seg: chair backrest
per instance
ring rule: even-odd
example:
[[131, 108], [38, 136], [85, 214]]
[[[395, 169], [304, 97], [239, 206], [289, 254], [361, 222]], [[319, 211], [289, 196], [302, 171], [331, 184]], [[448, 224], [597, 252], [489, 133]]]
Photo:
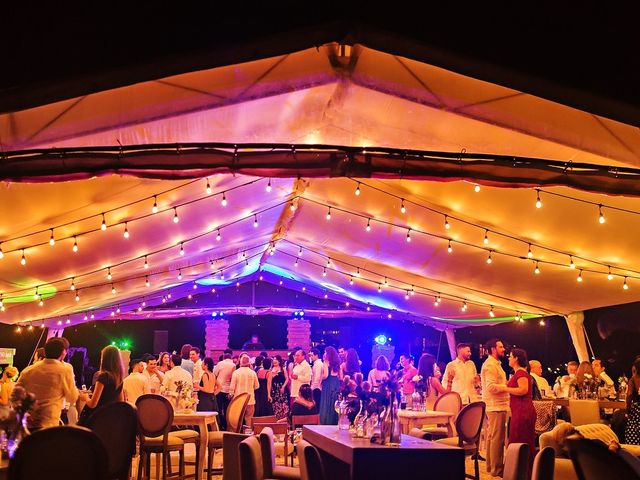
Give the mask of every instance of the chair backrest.
[[250, 398], [248, 393], [242, 393], [233, 397], [228, 405], [226, 413], [227, 431], [235, 433], [239, 433], [242, 429], [243, 422], [248, 402]]
[[569, 454], [579, 480], [599, 480], [608, 478], [629, 480], [640, 479], [640, 475], [634, 469], [623, 457], [609, 450], [605, 444], [597, 440], [583, 439], [574, 437], [567, 440], [569, 450]]
[[241, 480], [264, 480], [264, 475], [261, 448], [259, 441], [255, 436], [249, 436], [239, 444], [240, 470], [240, 476]]
[[599, 404], [597, 400], [585, 400], [569, 399], [569, 411], [572, 424], [577, 427], [581, 425], [599, 423], [600, 421], [600, 415]]
[[256, 423], [273, 423], [277, 422], [277, 418], [274, 414], [270, 416], [255, 416], [251, 418], [251, 427], [253, 428]]
[[223, 432], [223, 480], [241, 480], [240, 468], [239, 444], [248, 437], [248, 435], [237, 433]]
[[437, 399], [434, 405], [434, 410], [439, 411], [443, 411], [453, 413], [457, 415], [462, 407], [462, 403], [460, 395], [456, 392], [450, 391], [437, 398]]
[[136, 406], [138, 415], [138, 425], [139, 431], [143, 436], [154, 437], [166, 434], [169, 432], [173, 422], [174, 412], [173, 407], [167, 399], [157, 394], [146, 394], [139, 397], [136, 402]]
[[108, 463], [107, 474], [108, 478], [123, 478], [128, 474], [132, 459], [136, 451], [137, 417], [136, 408], [125, 402], [112, 402], [96, 410], [87, 420], [85, 426], [95, 433], [101, 440], [106, 450]]
[[104, 446], [96, 434], [84, 427], [68, 426], [61, 426], [48, 428], [35, 432], [23, 439], [10, 463], [8, 476], [9, 480], [67, 478], [76, 480], [105, 479], [107, 467], [107, 456]]
[[324, 467], [318, 450], [312, 445], [304, 440], [299, 440], [297, 446], [297, 454], [300, 466], [300, 476], [301, 480], [325, 480]]
[[554, 475], [555, 457], [555, 450], [551, 447], [547, 447], [541, 449], [536, 456], [533, 463], [532, 475], [531, 480], [546, 480], [553, 479]]
[[255, 424], [254, 434], [258, 435], [259, 441], [261, 446], [264, 474], [267, 478], [273, 476], [273, 470], [276, 464], [276, 452], [274, 434], [283, 435], [284, 440], [285, 464], [287, 455], [289, 442], [288, 433], [288, 424], [284, 423], [273, 423], [269, 424]]
[[293, 427], [305, 425], [319, 425], [320, 421], [320, 414], [315, 414], [311, 415], [292, 415], [292, 423]]
[[507, 448], [504, 466], [503, 480], [528, 480], [529, 464], [529, 446], [524, 443], [510, 443]]
[[459, 440], [459, 445], [461, 446], [466, 443], [474, 443], [477, 445], [479, 441], [485, 414], [486, 404], [481, 401], [477, 402], [473, 402], [467, 405], [460, 411], [456, 420], [456, 428]]

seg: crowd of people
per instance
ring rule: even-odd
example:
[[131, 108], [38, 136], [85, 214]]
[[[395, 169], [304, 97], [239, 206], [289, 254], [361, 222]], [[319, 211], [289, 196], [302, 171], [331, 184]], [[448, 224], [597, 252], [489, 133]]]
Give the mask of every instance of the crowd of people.
[[[567, 375], [560, 376], [552, 388], [544, 377], [541, 361], [527, 358], [525, 350], [512, 348], [508, 356], [508, 364], [513, 373], [509, 378], [503, 366], [506, 349], [502, 341], [494, 338], [485, 344], [487, 355], [478, 374], [469, 343], [457, 344], [455, 358], [446, 365], [442, 374], [433, 354], [423, 353], [415, 366], [411, 355], [402, 354], [394, 367], [384, 355], [379, 356], [365, 377], [356, 349], [328, 346], [324, 350], [295, 348], [287, 358], [262, 351], [252, 358], [247, 351], [235, 356], [232, 350], [225, 350], [216, 362], [210, 357], [202, 358], [198, 347], [184, 345], [179, 354], [162, 352], [158, 355], [147, 354], [130, 362], [131, 373], [126, 376], [119, 349], [109, 345], [102, 350], [99, 370], [95, 373], [90, 393], [75, 386], [73, 367], [64, 361], [70, 344], [65, 338], [50, 338], [36, 357], [35, 362], [23, 371], [16, 384], [35, 394], [37, 406], [27, 419], [31, 431], [57, 425], [65, 418], [66, 407], [72, 408], [79, 399], [85, 406], [77, 420], [81, 425], [99, 406], [122, 399], [134, 404], [143, 393], [171, 395], [186, 389], [198, 396], [197, 411], [218, 411], [219, 426], [225, 428], [225, 412], [231, 397], [243, 393], [250, 395], [244, 422], [250, 425], [252, 416], [274, 415], [279, 420], [294, 416], [319, 414], [320, 424], [338, 424], [336, 402], [340, 397], [363, 398], [383, 390], [384, 386], [394, 381], [400, 395], [406, 397], [420, 391], [428, 409], [432, 409], [437, 397], [451, 391], [459, 393], [463, 405], [480, 400], [486, 403], [487, 431], [486, 463], [490, 475], [501, 476], [503, 472], [507, 419], [509, 419], [508, 441], [527, 443], [535, 453], [535, 430], [536, 412], [532, 400], [572, 396], [571, 386], [586, 379], [594, 379], [606, 388], [614, 385], [600, 358], [588, 363], [567, 362]], [[640, 419], [640, 358], [633, 365], [627, 398], [627, 443], [639, 443]], [[18, 373], [14, 367], [7, 367], [0, 378], [0, 408], [8, 408], [13, 382]]]

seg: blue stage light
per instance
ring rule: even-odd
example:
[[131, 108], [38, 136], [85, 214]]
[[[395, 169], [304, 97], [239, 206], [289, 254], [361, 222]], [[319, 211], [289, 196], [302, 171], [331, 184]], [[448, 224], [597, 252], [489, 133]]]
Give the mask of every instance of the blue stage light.
[[377, 336], [376, 336], [374, 340], [379, 345], [386, 345], [387, 341], [388, 340], [386, 336], [382, 334], [381, 334]]

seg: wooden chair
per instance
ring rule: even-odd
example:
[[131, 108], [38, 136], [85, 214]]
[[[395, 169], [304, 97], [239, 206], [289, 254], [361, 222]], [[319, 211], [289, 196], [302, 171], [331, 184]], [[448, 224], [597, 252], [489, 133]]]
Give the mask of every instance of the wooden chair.
[[314, 414], [312, 415], [296, 415], [292, 416], [292, 427], [297, 428], [298, 426], [309, 425], [319, 425], [320, 421], [320, 414]]
[[61, 426], [48, 428], [37, 431], [23, 439], [9, 465], [8, 478], [11, 480], [40, 479], [107, 480], [107, 454], [99, 437], [93, 432], [87, 428], [74, 426]]
[[599, 402], [596, 400], [589, 400], [569, 399], [569, 412], [572, 425], [577, 426], [592, 424], [602, 423], [600, 415]]
[[[239, 444], [249, 436], [244, 434], [238, 433], [224, 432], [223, 437], [223, 480], [241, 480], [240, 469]], [[211, 474], [209, 471], [207, 479], [210, 479]]]
[[270, 415], [272, 416], [261, 416], [255, 417], [255, 416], [251, 418], [251, 428], [253, 429], [255, 424], [260, 423], [273, 423], [277, 422], [277, 419], [275, 415]]
[[241, 480], [265, 480], [264, 474], [261, 450], [260, 444], [258, 440], [255, 436], [250, 436], [239, 444], [240, 470], [240, 476]]
[[462, 448], [465, 452], [465, 456], [474, 456], [474, 476], [465, 473], [465, 477], [479, 480], [479, 442], [485, 415], [485, 411], [486, 407], [485, 403], [480, 401], [471, 403], [467, 405], [460, 411], [456, 420], [456, 426], [457, 436], [438, 440], [436, 442]]
[[569, 450], [569, 454], [579, 480], [591, 480], [614, 479], [636, 480], [640, 479], [640, 472], [635, 467], [638, 463], [637, 457], [629, 458], [628, 462], [625, 457], [628, 452], [622, 452], [616, 453], [609, 450], [605, 444], [600, 441], [580, 438], [570, 438], [566, 439]]
[[[455, 424], [455, 420], [462, 407], [462, 403], [460, 395], [456, 392], [448, 392], [437, 398], [434, 407], [434, 411], [443, 411], [451, 413], [454, 415], [450, 421]], [[440, 438], [445, 438], [449, 436], [447, 425], [445, 424], [444, 426], [440, 425], [433, 427], [426, 427], [422, 428], [423, 432], [430, 435], [430, 439], [434, 440]], [[454, 427], [453, 436], [457, 435]]]
[[136, 403], [138, 414], [138, 426], [140, 445], [140, 456], [138, 468], [138, 480], [142, 479], [142, 472], [146, 472], [146, 478], [150, 478], [151, 455], [156, 454], [156, 474], [158, 478], [159, 465], [157, 461], [159, 455], [161, 455], [163, 475], [164, 479], [171, 475], [171, 462], [170, 453], [174, 451], [179, 452], [179, 478], [184, 478], [185, 474], [184, 453], [184, 441], [180, 438], [170, 434], [174, 413], [173, 408], [169, 401], [160, 395], [152, 394], [147, 394], [139, 397]]
[[[300, 480], [300, 473], [299, 469], [293, 467], [293, 461], [291, 467], [287, 467], [287, 457], [292, 456], [294, 451], [293, 443], [289, 443], [288, 429], [288, 425], [284, 423], [274, 423], [270, 424], [256, 424], [256, 430], [253, 432], [258, 435], [262, 451], [263, 466], [265, 477], [283, 480]], [[283, 456], [284, 462], [284, 466], [280, 466], [276, 465], [277, 454], [279, 449]], [[275, 442], [274, 435], [282, 435], [284, 441], [280, 442]]]
[[524, 443], [512, 443], [507, 447], [504, 466], [503, 480], [528, 480], [529, 456], [529, 446]]
[[312, 445], [304, 440], [300, 440], [297, 445], [297, 450], [300, 466], [301, 480], [326, 480], [323, 464], [318, 450]]
[[[243, 393], [233, 397], [228, 406], [226, 413], [227, 431], [233, 433], [240, 433], [243, 424], [246, 408], [250, 398], [248, 393]], [[208, 459], [207, 463], [208, 479], [212, 473], [219, 473], [219, 470], [213, 469], [215, 449], [223, 448], [223, 435], [227, 432], [219, 431], [213, 431], [208, 433]]]
[[88, 419], [85, 426], [95, 433], [103, 443], [107, 456], [107, 464], [106, 477], [110, 479], [128, 480], [131, 467], [132, 459], [136, 452], [137, 420], [137, 409], [126, 402], [114, 402], [97, 409]]
[[546, 480], [553, 479], [554, 475], [555, 459], [555, 450], [551, 447], [545, 447], [539, 451], [534, 460], [531, 480]]

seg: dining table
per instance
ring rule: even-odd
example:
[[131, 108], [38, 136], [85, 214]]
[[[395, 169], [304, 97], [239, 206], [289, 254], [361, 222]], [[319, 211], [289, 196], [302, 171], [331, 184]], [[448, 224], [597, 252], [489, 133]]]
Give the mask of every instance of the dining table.
[[213, 431], [218, 430], [217, 418], [218, 412], [200, 411], [187, 412], [175, 411], [173, 419], [173, 425], [178, 426], [197, 426], [200, 436], [200, 446], [198, 454], [199, 469], [196, 473], [196, 479], [203, 479], [207, 456], [208, 434], [210, 424]]
[[382, 445], [367, 438], [357, 438], [348, 430], [342, 430], [334, 425], [304, 425], [302, 432], [302, 438], [317, 448], [321, 456], [326, 478], [333, 480], [385, 480], [395, 478], [411, 478], [447, 480], [458, 480], [464, 478], [464, 451], [460, 448], [429, 441], [403, 434], [399, 445]]
[[[599, 399], [598, 402], [599, 408], [604, 409], [612, 409], [616, 410], [621, 409], [626, 409], [626, 402], [622, 400], [608, 399]], [[569, 398], [558, 398], [552, 400], [556, 406], [562, 406], [569, 407]]]
[[453, 421], [454, 413], [444, 411], [424, 410], [426, 411], [405, 409], [403, 410], [398, 410], [398, 417], [400, 422], [402, 433], [408, 434], [412, 428], [417, 428], [426, 424], [432, 424], [445, 425], [447, 429], [448, 437], [453, 436]]

